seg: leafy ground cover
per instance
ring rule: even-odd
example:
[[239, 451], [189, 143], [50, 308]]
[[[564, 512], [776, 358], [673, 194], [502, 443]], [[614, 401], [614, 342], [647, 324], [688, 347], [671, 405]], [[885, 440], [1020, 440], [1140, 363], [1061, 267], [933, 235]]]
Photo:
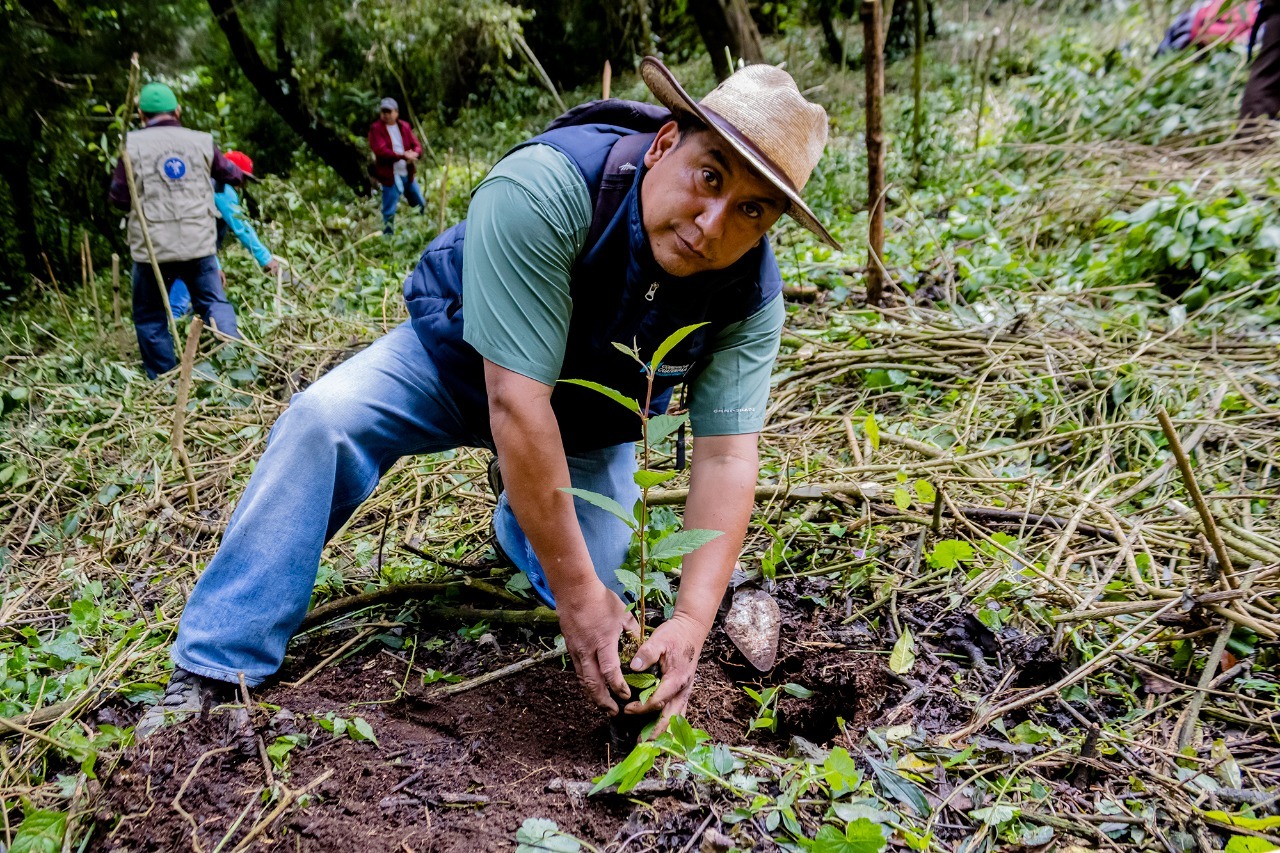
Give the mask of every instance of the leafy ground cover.
[[[440, 222], [458, 218], [483, 167], [554, 112], [511, 117], [500, 104], [463, 115], [448, 144], [460, 154], [423, 172], [434, 210], [382, 241], [373, 204], [350, 207], [318, 175], [258, 189], [268, 240], [291, 263], [293, 284], [260, 279], [242, 254], [227, 261], [247, 343], [203, 345], [192, 361], [186, 407], [176, 409], [182, 378], [146, 382], [99, 258], [95, 299], [50, 290], [3, 323], [0, 599], [0, 843], [11, 850], [325, 849], [788, 850], [1191, 849], [1269, 850], [1279, 843], [1276, 646], [1280, 536], [1275, 464], [1280, 414], [1276, 252], [1280, 234], [1274, 148], [1230, 135], [1244, 66], [1233, 53], [1151, 62], [1156, 24], [1142, 6], [1103, 18], [999, 4], [974, 21], [945, 6], [940, 40], [931, 44], [921, 167], [912, 162], [909, 68], [891, 68], [890, 305], [871, 311], [861, 301], [864, 166], [859, 80], [816, 59], [810, 32], [790, 31], [769, 47], [832, 112], [834, 135], [810, 196], [850, 251], [833, 254], [784, 226], [776, 245], [794, 295], [762, 451], [765, 468], [741, 581], [770, 590], [783, 612], [778, 663], [762, 675], [717, 630], [707, 648], [689, 721], [634, 749], [586, 706], [554, 645], [554, 614], [534, 607], [525, 582], [492, 559], [482, 452], [404, 459], [324, 554], [314, 614], [278, 682], [249, 698], [258, 741], [227, 740], [219, 714], [134, 745], [131, 726], [162, 685], [177, 615], [288, 396], [404, 318], [398, 283]], [[654, 494], [653, 534], [678, 526], [679, 479]], [[680, 69], [696, 92], [709, 86], [708, 68]], [[678, 586], [678, 560], [654, 584]], [[669, 441], [655, 460], [672, 465]]]

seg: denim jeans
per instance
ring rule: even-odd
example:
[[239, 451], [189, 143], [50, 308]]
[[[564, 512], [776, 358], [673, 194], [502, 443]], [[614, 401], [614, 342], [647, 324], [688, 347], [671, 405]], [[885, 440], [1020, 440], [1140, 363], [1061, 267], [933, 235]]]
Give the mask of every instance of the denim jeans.
[[[163, 302], [156, 284], [151, 264], [134, 263], [132, 270], [133, 319], [144, 367], [150, 379], [175, 367], [177, 363]], [[196, 312], [208, 323], [215, 324], [219, 331], [232, 337], [239, 337], [234, 309], [227, 299], [223, 289], [216, 255], [191, 260], [161, 263], [160, 269], [167, 292], [172, 289], [176, 280], [183, 280], [189, 290]]]
[[[306, 614], [324, 545], [373, 491], [379, 479], [401, 456], [445, 451], [460, 446], [491, 446], [491, 442], [465, 425], [453, 400], [440, 383], [438, 370], [407, 322], [333, 370], [295, 397], [271, 430], [266, 449], [228, 524], [221, 546], [198, 581], [185, 608], [171, 656], [177, 665], [201, 675], [234, 683], [242, 671], [248, 684], [256, 686], [279, 669], [288, 643]], [[634, 444], [622, 444], [568, 458], [573, 486], [610, 495], [627, 507], [640, 496], [632, 478], [636, 467]], [[621, 593], [615, 572], [625, 558], [630, 540], [628, 527], [608, 513], [575, 498], [575, 511], [595, 568], [605, 585]], [[500, 544], [548, 604], [553, 603], [541, 568], [503, 495], [499, 497], [495, 520]]]
[[425, 201], [416, 178], [408, 182], [404, 176], [395, 176], [393, 184], [389, 186], [382, 186], [382, 206], [383, 230], [384, 234], [391, 234], [394, 230], [394, 219], [399, 200], [403, 194], [412, 206], [420, 208], [420, 212], [425, 213]]

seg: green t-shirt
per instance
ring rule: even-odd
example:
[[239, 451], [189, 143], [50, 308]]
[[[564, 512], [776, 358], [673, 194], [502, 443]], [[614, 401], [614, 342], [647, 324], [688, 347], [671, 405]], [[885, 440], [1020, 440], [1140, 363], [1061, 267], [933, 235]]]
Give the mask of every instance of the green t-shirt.
[[[477, 188], [469, 207], [463, 259], [464, 340], [491, 362], [551, 387], [560, 378], [572, 309], [570, 283], [573, 266], [585, 243], [592, 216], [591, 199], [579, 171], [565, 155], [547, 145], [529, 146], [503, 159]], [[716, 338], [710, 363], [690, 384], [689, 407], [694, 435], [728, 435], [760, 432], [764, 423], [771, 373], [786, 312], [780, 294], [746, 320], [727, 327]]]

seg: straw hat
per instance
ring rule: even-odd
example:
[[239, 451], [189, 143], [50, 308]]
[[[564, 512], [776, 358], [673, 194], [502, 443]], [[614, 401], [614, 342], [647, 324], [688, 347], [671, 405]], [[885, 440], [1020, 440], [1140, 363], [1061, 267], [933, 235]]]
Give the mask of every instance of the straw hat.
[[790, 74], [778, 67], [761, 64], [746, 66], [721, 83], [699, 102], [695, 102], [676, 80], [669, 69], [655, 57], [646, 57], [639, 66], [642, 78], [655, 97], [674, 114], [690, 115], [716, 134], [789, 199], [788, 215], [834, 248], [841, 248], [799, 195], [823, 152], [827, 136], [827, 117], [824, 108], [803, 98]]

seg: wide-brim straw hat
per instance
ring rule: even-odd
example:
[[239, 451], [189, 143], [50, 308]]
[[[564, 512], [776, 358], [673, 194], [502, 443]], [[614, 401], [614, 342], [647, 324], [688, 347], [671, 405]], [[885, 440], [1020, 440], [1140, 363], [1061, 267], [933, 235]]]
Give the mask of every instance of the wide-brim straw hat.
[[827, 116], [824, 108], [805, 99], [790, 74], [778, 67], [761, 64], [746, 66], [728, 77], [698, 103], [687, 93], [664, 64], [654, 57], [646, 57], [639, 66], [642, 78], [655, 97], [675, 115], [687, 114], [715, 133], [764, 178], [784, 194], [790, 202], [786, 213], [835, 249], [841, 248], [800, 196], [802, 190], [822, 154], [827, 138]]

